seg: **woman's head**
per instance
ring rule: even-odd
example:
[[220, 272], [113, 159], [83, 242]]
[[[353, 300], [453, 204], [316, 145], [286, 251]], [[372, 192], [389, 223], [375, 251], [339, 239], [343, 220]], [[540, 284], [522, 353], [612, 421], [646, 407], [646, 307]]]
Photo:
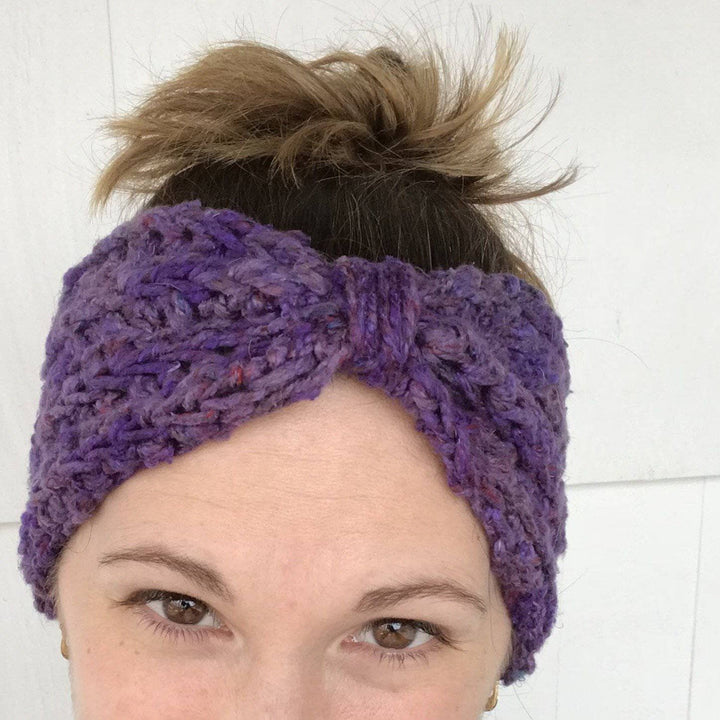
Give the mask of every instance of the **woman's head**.
[[[206, 443], [172, 462], [139, 472], [109, 495], [98, 512], [77, 531], [63, 552], [58, 575], [59, 615], [70, 650], [74, 703], [79, 718], [364, 718], [478, 718], [507, 662], [511, 639], [511, 622], [490, 569], [487, 539], [464, 500], [448, 489], [444, 467], [398, 402], [354, 379], [338, 374], [313, 401], [300, 401], [242, 425], [227, 440]], [[195, 581], [159, 561], [107, 560], [108, 555], [143, 553], [169, 552], [208, 565], [221, 576], [225, 588], [207, 587], [210, 577], [197, 571]], [[192, 596], [212, 609], [182, 606], [182, 599], [124, 602], [151, 588]], [[419, 583], [437, 584], [438, 588], [401, 599], [399, 587]], [[427, 622], [441, 630], [451, 646], [410, 622]], [[169, 620], [179, 624], [185, 638], [163, 633]], [[465, 590], [464, 600], [439, 586], [450, 582]], [[383, 624], [398, 618], [407, 621], [393, 629]]]
[[[93, 203], [102, 205], [117, 187], [131, 188], [131, 199], [150, 194], [136, 217], [116, 229], [67, 274], [43, 369], [45, 384], [31, 449], [32, 498], [23, 516], [20, 551], [38, 609], [53, 617], [58, 608], [70, 648], [75, 702], [88, 716], [113, 704], [118, 717], [171, 716], [179, 686], [185, 689], [183, 717], [203, 717], [213, 701], [217, 718], [304, 713], [288, 699], [303, 678], [320, 680], [300, 696], [309, 716], [366, 717], [475, 718], [499, 676], [508, 683], [535, 669], [533, 657], [554, 624], [556, 557], [565, 550], [565, 499], [562, 481], [567, 435], [564, 404], [570, 386], [562, 325], [537, 274], [513, 251], [496, 206], [558, 190], [575, 180], [575, 170], [539, 189], [506, 182], [510, 174], [495, 128], [510, 117], [489, 103], [504, 95], [519, 55], [503, 31], [490, 78], [464, 77], [451, 107], [432, 52], [382, 47], [365, 54], [342, 51], [306, 64], [257, 42], [234, 42], [215, 49], [156, 90], [134, 113], [108, 124], [126, 143], [98, 181]], [[440, 645], [427, 659], [392, 670], [385, 658], [378, 673], [357, 650], [372, 634], [360, 624], [393, 617], [435, 623], [461, 642]], [[182, 556], [210, 564], [226, 581], [228, 598], [208, 593], [159, 563], [102, 562], [102, 558], [150, 541]], [[481, 598], [485, 613], [468, 603], [426, 596], [386, 609], [354, 606], [366, 591], [415, 580], [436, 580], [444, 568], [445, 577]], [[206, 602], [230, 628], [201, 641], [190, 634], [176, 644], [147, 625], [161, 607], [179, 623], [207, 625], [210, 616], [189, 601], [148, 598], [143, 622], [127, 602], [142, 589], [172, 591]], [[399, 648], [422, 646], [425, 633], [408, 623], [371, 630]], [[344, 640], [354, 631], [364, 639], [349, 646]]]

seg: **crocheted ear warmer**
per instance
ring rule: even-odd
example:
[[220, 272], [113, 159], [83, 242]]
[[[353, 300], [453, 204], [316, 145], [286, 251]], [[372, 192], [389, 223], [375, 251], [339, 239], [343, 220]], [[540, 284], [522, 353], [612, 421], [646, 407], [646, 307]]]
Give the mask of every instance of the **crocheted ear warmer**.
[[557, 611], [557, 557], [566, 550], [566, 497], [562, 478], [568, 441], [565, 404], [570, 380], [562, 323], [539, 290], [510, 273], [484, 273], [472, 265], [427, 272], [388, 255], [380, 263], [345, 255], [331, 262], [310, 246], [310, 238], [300, 230], [280, 231], [233, 210], [205, 208], [197, 200], [143, 210], [96, 243], [91, 253], [64, 274], [61, 296], [47, 339], [40, 404], [31, 440], [29, 498], [21, 519], [19, 551], [23, 575], [32, 588], [35, 608], [51, 619], [56, 618], [47, 576], [66, 541], [112, 490], [138, 470], [166, 462], [208, 440], [228, 437], [243, 421], [297, 401], [317, 397], [336, 371], [350, 374], [400, 400], [443, 461], [450, 490], [466, 499], [489, 539], [490, 563], [513, 624], [513, 658], [502, 680], [507, 685], [535, 670], [534, 654], [552, 631]]

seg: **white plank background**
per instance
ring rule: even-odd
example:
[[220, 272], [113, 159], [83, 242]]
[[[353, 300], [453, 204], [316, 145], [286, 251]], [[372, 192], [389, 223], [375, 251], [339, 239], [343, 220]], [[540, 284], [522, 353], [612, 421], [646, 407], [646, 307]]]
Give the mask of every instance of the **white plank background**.
[[[502, 21], [528, 31], [526, 71], [532, 66], [540, 90], [523, 115], [525, 131], [548, 99], [552, 84], [562, 75], [562, 95], [552, 114], [520, 149], [530, 178], [550, 178], [575, 157], [588, 169], [577, 184], [526, 211], [534, 225], [544, 278], [557, 299], [570, 348], [574, 392], [568, 402], [571, 437], [566, 475], [569, 499], [568, 552], [561, 562], [559, 624], [538, 656], [538, 670], [524, 682], [501, 690], [498, 707], [486, 716], [503, 720], [590, 720], [606, 718], [715, 720], [720, 705], [717, 607], [720, 596], [720, 321], [720, 256], [717, 178], [720, 144], [717, 137], [720, 10], [712, 0], [583, 3], [515, 0], [496, 4], [472, 3], [481, 13], [491, 11], [495, 29]], [[98, 134], [100, 115], [129, 108], [151, 83], [166, 77], [208, 43], [245, 33], [305, 57], [349, 36], [368, 42], [364, 29], [386, 20], [414, 32], [411, 14], [434, 27], [435, 37], [461, 54], [472, 18], [468, 4], [356, 1], [350, 15], [337, 4], [316, 0], [281, 2], [161, 0], [125, 2], [5, 0], [0, 28], [0, 134], [4, 160], [0, 173], [0, 211], [5, 219], [0, 296], [5, 311], [0, 346], [0, 373], [3, 487], [0, 508], [0, 720], [68, 720], [72, 717], [66, 661], [60, 656], [58, 626], [37, 613], [17, 567], [18, 520], [25, 504], [29, 443], [38, 403], [45, 337], [59, 295], [62, 274], [121, 220], [118, 199], [101, 220], [88, 219], [90, 186], [112, 148]]]

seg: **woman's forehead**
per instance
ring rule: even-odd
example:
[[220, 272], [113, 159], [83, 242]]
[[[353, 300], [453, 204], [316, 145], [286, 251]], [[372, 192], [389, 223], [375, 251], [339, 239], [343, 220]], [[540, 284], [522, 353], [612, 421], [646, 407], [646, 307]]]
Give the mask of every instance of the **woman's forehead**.
[[447, 484], [445, 468], [425, 436], [414, 427], [414, 420], [398, 402], [376, 389], [343, 378], [326, 386], [316, 399], [294, 403], [244, 423], [225, 439], [209, 441], [167, 463], [139, 471], [109, 495], [106, 505], [126, 504], [133, 514], [159, 503], [180, 511], [185, 503], [201, 516], [218, 512], [224, 515], [282, 515], [289, 523], [291, 519], [351, 524], [366, 517], [377, 523], [427, 522], [430, 526], [465, 513], [469, 523], [474, 519], [464, 500], [453, 494]]
[[394, 542], [396, 546], [425, 547], [424, 553], [445, 546], [456, 554], [459, 543], [474, 548], [481, 533], [466, 501], [453, 493], [435, 468], [419, 462], [388, 462], [354, 451], [345, 456], [331, 454], [316, 460], [303, 456], [266, 454], [229, 467], [224, 462], [195, 464], [173, 473], [171, 465], [138, 473], [109, 494], [93, 518], [95, 528], [114, 535], [142, 534], [147, 530], [198, 534], [208, 542], [225, 543], [230, 538], [239, 543], [285, 546], [300, 551], [359, 543], [380, 549]]
[[[173, 460], [135, 474], [108, 495], [92, 520], [98, 543], [111, 546], [129, 537], [143, 542], [162, 535], [171, 545], [191, 537], [209, 549], [233, 545], [298, 559], [308, 554], [347, 552], [352, 547], [360, 560], [381, 553], [433, 557], [441, 563], [465, 556], [474, 565], [480, 555], [486, 564], [487, 542], [465, 499], [454, 494], [447, 485], [444, 468], [423, 436], [390, 398], [359, 383], [342, 382], [328, 386], [316, 400], [292, 405], [241, 426], [225, 440], [209, 442]], [[283, 433], [294, 440], [286, 444], [276, 441]]]

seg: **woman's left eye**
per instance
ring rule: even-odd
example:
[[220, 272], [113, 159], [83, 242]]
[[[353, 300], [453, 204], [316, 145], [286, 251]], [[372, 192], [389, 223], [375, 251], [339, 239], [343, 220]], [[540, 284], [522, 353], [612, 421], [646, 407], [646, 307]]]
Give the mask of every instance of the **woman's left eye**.
[[[363, 627], [361, 631], [351, 637], [351, 643], [363, 650], [369, 647], [369, 652], [375, 655], [380, 662], [386, 661], [399, 667], [403, 667], [406, 660], [423, 660], [427, 663], [429, 653], [439, 650], [444, 646], [455, 647], [454, 641], [447, 632], [435, 625], [424, 621], [396, 618], [385, 618], [374, 621]], [[370, 642], [358, 643], [357, 635], [369, 637]], [[418, 631], [428, 637], [424, 638], [418, 635]], [[379, 641], [386, 645], [373, 644]], [[419, 638], [423, 642], [416, 642]]]

